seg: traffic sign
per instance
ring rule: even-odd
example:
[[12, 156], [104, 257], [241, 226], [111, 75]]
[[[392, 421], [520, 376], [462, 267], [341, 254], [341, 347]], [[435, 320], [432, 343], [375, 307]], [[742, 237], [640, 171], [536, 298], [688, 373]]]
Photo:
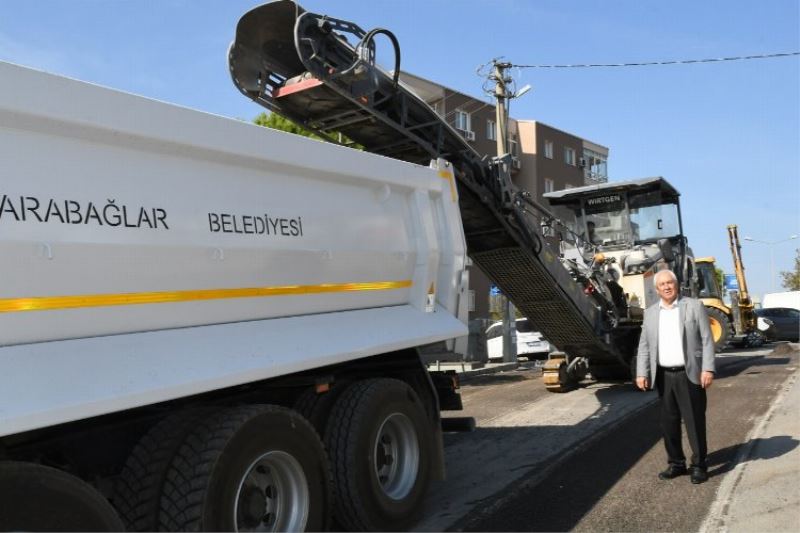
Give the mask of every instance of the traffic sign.
[[728, 290], [739, 290], [738, 281], [735, 274], [724, 274], [724, 288]]

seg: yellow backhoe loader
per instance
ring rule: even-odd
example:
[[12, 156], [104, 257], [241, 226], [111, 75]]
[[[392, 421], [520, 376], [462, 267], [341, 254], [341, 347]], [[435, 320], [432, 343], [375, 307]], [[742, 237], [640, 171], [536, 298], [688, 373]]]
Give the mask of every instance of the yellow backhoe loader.
[[730, 291], [731, 305], [726, 305], [722, 299], [723, 293], [718, 281], [714, 257], [695, 258], [698, 288], [698, 296], [707, 308], [712, 333], [714, 337], [716, 350], [721, 351], [729, 343], [745, 346], [758, 346], [764, 342], [764, 338], [757, 327], [757, 318], [754, 311], [754, 306], [748, 291], [741, 255], [741, 247], [738, 236], [738, 229], [736, 225], [727, 226], [730, 247], [739, 291]]

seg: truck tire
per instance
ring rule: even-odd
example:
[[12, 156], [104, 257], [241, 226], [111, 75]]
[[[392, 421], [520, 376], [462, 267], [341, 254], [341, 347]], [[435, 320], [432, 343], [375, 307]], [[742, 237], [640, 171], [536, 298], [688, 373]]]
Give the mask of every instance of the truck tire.
[[127, 531], [157, 531], [159, 523], [160, 502], [167, 470], [179, 448], [199, 418], [212, 415], [214, 411], [210, 409], [191, 409], [168, 416], [150, 428], [131, 451], [115, 486], [113, 501], [125, 525]]
[[115, 510], [102, 494], [81, 479], [57, 469], [33, 463], [2, 461], [0, 465], [0, 531], [123, 531], [123, 524]]
[[418, 396], [408, 384], [395, 379], [369, 379], [354, 384], [342, 393], [332, 411], [325, 435], [325, 440], [332, 463], [333, 477], [337, 500], [336, 520], [347, 529], [364, 531], [405, 530], [416, 521], [431, 478], [431, 459], [435, 440], [432, 436], [432, 425]]
[[715, 351], [718, 353], [722, 351], [728, 343], [730, 336], [730, 322], [727, 316], [717, 308], [711, 307], [706, 308], [709, 319], [711, 331], [715, 346]]
[[327, 527], [332, 506], [330, 480], [327, 457], [319, 437], [309, 422], [292, 410], [281, 407], [266, 405], [230, 408], [199, 421], [175, 455], [167, 471], [160, 506], [159, 529], [163, 531], [320, 531]]

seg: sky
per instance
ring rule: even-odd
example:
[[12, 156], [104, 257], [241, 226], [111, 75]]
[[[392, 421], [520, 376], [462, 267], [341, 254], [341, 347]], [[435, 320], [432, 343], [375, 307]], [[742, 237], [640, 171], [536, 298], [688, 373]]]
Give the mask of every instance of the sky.
[[[754, 296], [781, 290], [778, 272], [792, 268], [800, 239], [784, 240], [800, 233], [800, 57], [653, 67], [576, 69], [513, 69], [509, 72], [519, 87], [529, 84], [534, 88], [511, 104], [513, 118], [541, 121], [610, 148], [609, 174], [612, 181], [662, 175], [681, 192], [684, 228], [696, 257], [714, 255], [725, 272], [733, 273], [726, 226], [737, 223], [740, 236], [766, 242], [743, 241], [742, 253], [749, 287]], [[386, 27], [398, 37], [402, 52], [402, 69], [479, 98], [485, 98], [477, 69], [498, 56], [516, 65], [614, 63], [711, 58], [800, 51], [800, 3], [796, 0], [743, 1], [555, 0], [301, 0], [305, 9], [358, 23], [363, 28]], [[220, 115], [249, 121], [263, 110], [236, 91], [227, 71], [226, 54], [239, 17], [261, 2], [245, 0], [0, 0], [0, 59]], [[379, 41], [379, 57], [393, 61], [387, 41]]]

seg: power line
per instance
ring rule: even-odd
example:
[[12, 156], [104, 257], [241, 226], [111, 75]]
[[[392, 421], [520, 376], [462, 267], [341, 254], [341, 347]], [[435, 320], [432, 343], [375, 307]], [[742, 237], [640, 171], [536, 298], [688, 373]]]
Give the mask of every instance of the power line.
[[690, 64], [747, 60], [776, 58], [796, 56], [800, 55], [800, 50], [793, 52], [789, 52], [729, 57], [679, 60], [657, 61], [630, 63], [583, 64], [521, 65], [513, 64], [512, 67], [523, 68], [584, 68], [607, 67], [632, 67], [661, 65]]

